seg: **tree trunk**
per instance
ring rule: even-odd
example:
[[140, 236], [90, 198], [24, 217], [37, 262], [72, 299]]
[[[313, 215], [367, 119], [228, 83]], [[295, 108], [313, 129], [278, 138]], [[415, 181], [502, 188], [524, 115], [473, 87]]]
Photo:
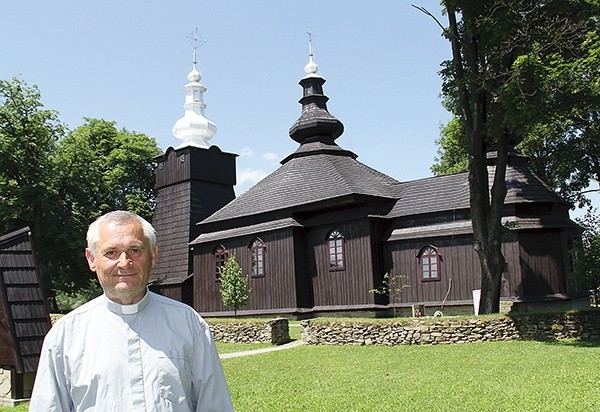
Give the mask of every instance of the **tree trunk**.
[[449, 21], [449, 36], [452, 47], [454, 74], [458, 87], [460, 106], [462, 110], [462, 118], [468, 143], [469, 161], [469, 171], [470, 207], [475, 249], [479, 256], [482, 274], [481, 295], [479, 314], [495, 313], [499, 312], [499, 305], [502, 275], [505, 267], [505, 260], [501, 250], [503, 229], [501, 220], [506, 190], [505, 174], [508, 158], [508, 136], [498, 136], [496, 166], [493, 185], [490, 192], [487, 154], [489, 143], [486, 135], [487, 115], [486, 111], [487, 93], [476, 81], [469, 82], [467, 78], [476, 79], [480, 76], [483, 65], [479, 63], [477, 36], [471, 34], [471, 21], [468, 16], [463, 15], [464, 33], [461, 39], [454, 8], [448, 4], [447, 9]]

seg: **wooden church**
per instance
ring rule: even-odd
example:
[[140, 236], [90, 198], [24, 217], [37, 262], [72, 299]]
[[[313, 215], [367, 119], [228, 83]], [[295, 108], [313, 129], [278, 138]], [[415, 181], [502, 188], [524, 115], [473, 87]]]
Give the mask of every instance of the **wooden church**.
[[[408, 313], [416, 307], [430, 315], [434, 309], [450, 312], [472, 311], [481, 276], [478, 257], [474, 249], [469, 207], [468, 175], [464, 173], [402, 182], [375, 170], [357, 160], [358, 156], [335, 143], [344, 130], [343, 124], [328, 112], [322, 78], [310, 52], [305, 76], [300, 81], [303, 90], [301, 115], [289, 130], [289, 135], [298, 145], [297, 150], [282, 160], [278, 169], [237, 198], [234, 194], [236, 156], [207, 143], [217, 130], [215, 124], [204, 117], [203, 86], [195, 66], [188, 76], [184, 117], [174, 125], [173, 134], [184, 142], [157, 158], [157, 203], [153, 223], [158, 231], [159, 261], [151, 277], [151, 289], [187, 303], [206, 316], [230, 316], [234, 311], [222, 305], [219, 290], [219, 267], [233, 255], [249, 279], [250, 294], [248, 305], [237, 312], [242, 315], [279, 314], [314, 316], [321, 313], [386, 312], [393, 306]], [[512, 153], [506, 174], [508, 188], [503, 219], [509, 228], [502, 244], [506, 265], [502, 288], [503, 301], [520, 302], [567, 299], [569, 264], [568, 250], [578, 228], [569, 218], [569, 205], [541, 181], [529, 168], [527, 158]], [[397, 278], [403, 287], [401, 300], [392, 300], [371, 291], [382, 286], [385, 274]], [[494, 174], [495, 152], [488, 153], [490, 177]]]

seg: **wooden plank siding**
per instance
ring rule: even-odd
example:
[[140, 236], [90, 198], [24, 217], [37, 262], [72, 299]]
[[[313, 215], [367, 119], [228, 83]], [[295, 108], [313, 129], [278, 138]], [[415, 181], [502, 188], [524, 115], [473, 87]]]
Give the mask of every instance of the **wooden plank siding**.
[[18, 373], [27, 373], [36, 371], [43, 340], [50, 327], [49, 312], [41, 289], [28, 227], [10, 234], [0, 237], [0, 365], [13, 368]]
[[[430, 238], [391, 242], [384, 247], [388, 254], [385, 260], [387, 266], [386, 270], [393, 274], [405, 275], [401, 283], [409, 286], [403, 290], [402, 303], [409, 304], [439, 304], [443, 303], [452, 304], [464, 304], [472, 302], [472, 291], [481, 288], [481, 268], [479, 258], [473, 247], [473, 241], [472, 236], [466, 235]], [[515, 236], [509, 235], [503, 241], [502, 249], [507, 263], [507, 271], [503, 277], [501, 293], [503, 297], [514, 297], [520, 285], [521, 271], [519, 263], [519, 248]], [[418, 256], [419, 250], [428, 245], [435, 246], [440, 256], [440, 280], [422, 280]]]
[[[298, 306], [296, 293], [297, 287], [295, 279], [296, 261], [294, 257], [294, 251], [296, 247], [293, 237], [293, 228], [285, 229], [231, 239], [223, 239], [220, 243], [212, 242], [196, 246], [194, 251], [195, 285], [195, 296], [194, 307], [202, 314], [233, 310], [222, 305], [219, 290], [219, 283], [216, 278], [213, 250], [220, 244], [226, 247], [230, 257], [235, 253], [236, 260], [242, 269], [244, 275], [249, 275], [251, 270], [251, 252], [250, 247], [252, 240], [258, 237], [263, 241], [266, 247], [265, 254], [265, 275], [260, 277], [249, 277], [249, 283], [250, 291], [248, 304], [242, 309], [247, 311], [277, 309], [294, 309]], [[300, 290], [307, 286], [303, 285]]]
[[[189, 146], [179, 149], [169, 148], [165, 154], [156, 158], [157, 164], [157, 203], [152, 224], [156, 228], [159, 248], [159, 255], [157, 263], [152, 271], [151, 280], [158, 284], [163, 281], [171, 285], [175, 282], [182, 283], [193, 271], [189, 243], [200, 234], [196, 223], [205, 219], [235, 198], [233, 186], [235, 182], [235, 155], [222, 152], [216, 145], [206, 149]], [[163, 288], [165, 294], [172, 293], [173, 285]], [[190, 295], [181, 290], [180, 295]]]
[[[389, 255], [385, 257], [386, 267], [392, 273], [405, 275], [406, 284], [410, 286], [403, 291], [402, 303], [421, 304], [426, 302], [430, 304], [444, 302], [448, 303], [472, 301], [472, 290], [480, 288], [481, 272], [478, 254], [473, 249], [472, 236], [456, 236], [451, 238], [443, 237], [391, 242], [385, 248]], [[555, 231], [517, 231], [505, 236], [501, 247], [506, 261], [506, 271], [502, 280], [501, 297], [521, 300], [533, 299], [551, 294], [567, 292], [566, 279], [568, 268], [562, 244], [565, 236], [560, 230]], [[434, 245], [441, 256], [440, 281], [422, 281], [419, 269], [417, 254], [425, 245]]]
[[[373, 305], [375, 303], [373, 294], [368, 291], [374, 287], [373, 272], [372, 241], [368, 221], [361, 221], [341, 223], [308, 229], [306, 239], [313, 258], [308, 260], [308, 272], [312, 279], [314, 294], [314, 306], [320, 308], [335, 306]], [[345, 240], [345, 270], [330, 270], [329, 263], [328, 235], [334, 229], [340, 232]]]
[[154, 159], [157, 161], [157, 168], [156, 185], [158, 188], [180, 182], [190, 180], [197, 180], [216, 183], [234, 186], [236, 181], [236, 172], [235, 159], [238, 155], [222, 152], [218, 147], [214, 145], [207, 149], [190, 146], [184, 147], [180, 149], [168, 148], [164, 154]]
[[525, 297], [541, 297], [558, 293], [567, 293], [567, 289], [566, 280], [568, 268], [562, 246], [563, 242], [561, 232], [557, 230], [553, 231], [545, 230], [547, 231], [524, 231], [519, 233], [520, 254], [519, 255], [522, 274], [520, 289]]
[[158, 255], [157, 263], [152, 271], [151, 280], [159, 280], [171, 277], [185, 277], [189, 272], [188, 256], [189, 250], [190, 204], [191, 197], [190, 182], [180, 183], [180, 184], [160, 189], [157, 195], [157, 205], [152, 223], [157, 233]]

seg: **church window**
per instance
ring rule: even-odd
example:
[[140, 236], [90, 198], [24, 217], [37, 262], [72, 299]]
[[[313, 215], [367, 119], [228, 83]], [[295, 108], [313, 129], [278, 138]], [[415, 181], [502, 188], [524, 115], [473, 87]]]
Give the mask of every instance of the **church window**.
[[337, 230], [332, 230], [328, 237], [329, 263], [329, 270], [332, 271], [345, 270], [345, 240], [341, 233]]
[[439, 255], [437, 249], [433, 246], [429, 245], [422, 248], [418, 256], [421, 275], [422, 280], [427, 281], [436, 280], [440, 280], [440, 270], [441, 256]]
[[256, 277], [265, 276], [265, 255], [266, 247], [263, 241], [259, 238], [255, 238], [251, 244], [250, 248], [251, 250], [251, 276]]
[[215, 271], [217, 281], [220, 277], [220, 269], [226, 262], [228, 258], [228, 252], [226, 248], [222, 245], [219, 245], [214, 249], [213, 254], [214, 255]]

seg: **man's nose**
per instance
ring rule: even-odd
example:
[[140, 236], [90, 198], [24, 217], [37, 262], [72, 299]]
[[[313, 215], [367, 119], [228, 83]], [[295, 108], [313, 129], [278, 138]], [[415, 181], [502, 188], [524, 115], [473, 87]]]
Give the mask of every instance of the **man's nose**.
[[119, 255], [118, 262], [119, 266], [124, 267], [128, 267], [130, 263], [130, 261], [129, 257], [125, 251]]

